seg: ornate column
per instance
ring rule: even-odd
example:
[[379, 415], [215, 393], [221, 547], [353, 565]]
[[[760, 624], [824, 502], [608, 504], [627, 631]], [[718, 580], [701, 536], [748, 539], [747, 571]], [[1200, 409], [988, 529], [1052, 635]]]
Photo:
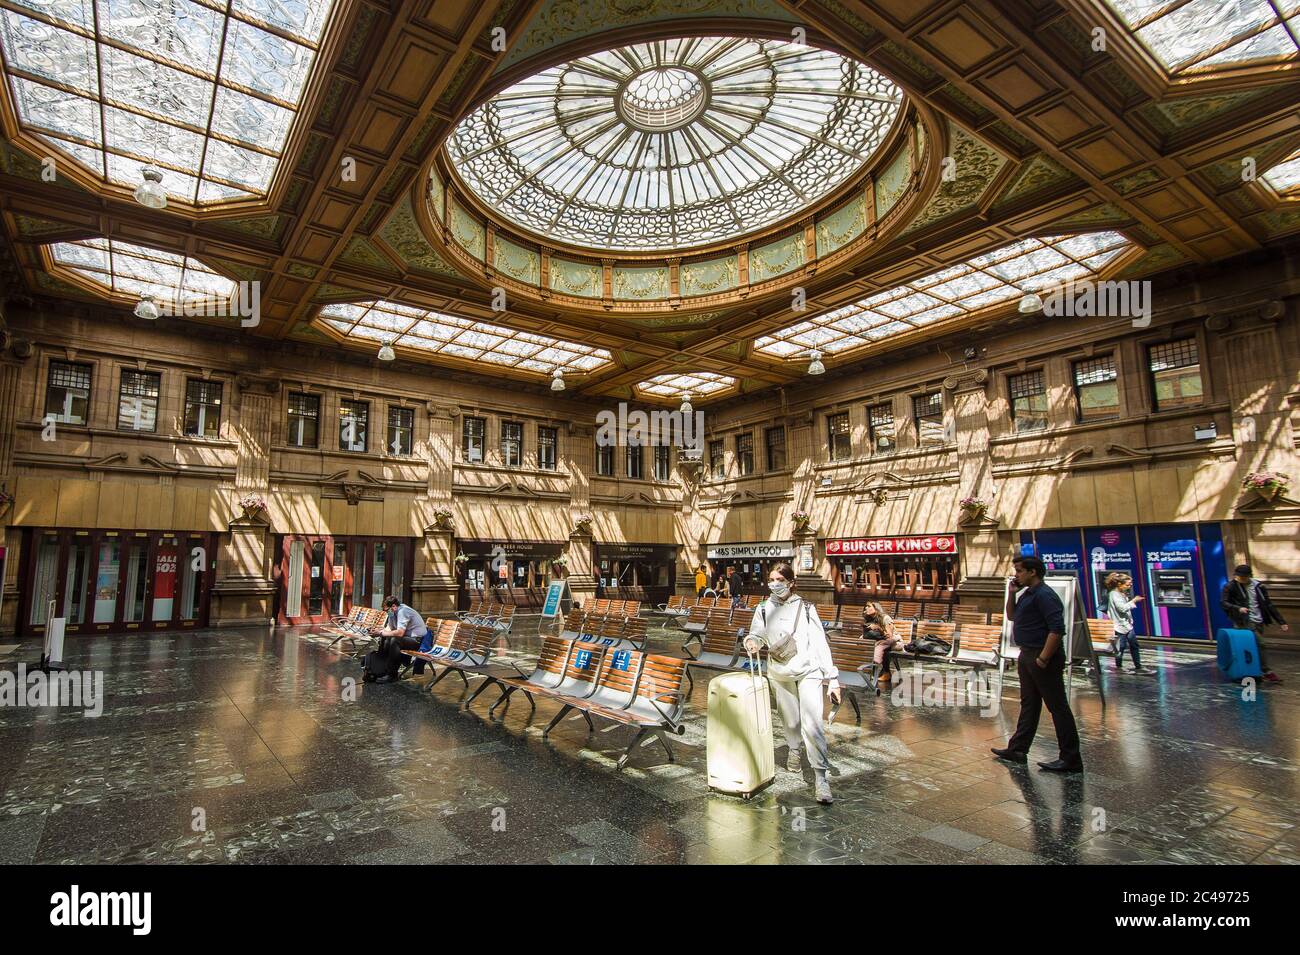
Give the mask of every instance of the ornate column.
[[454, 501], [453, 494], [455, 437], [461, 412], [459, 407], [429, 402], [427, 406], [430, 424], [429, 436], [423, 450], [428, 473], [423, 538], [417, 551], [412, 591], [416, 607], [426, 613], [442, 614], [455, 612], [458, 589], [458, 570], [455, 560], [456, 553]]
[[280, 387], [279, 380], [240, 375], [236, 380], [237, 394], [235, 408], [238, 417], [233, 430], [238, 442], [235, 486], [227, 504], [232, 514], [226, 533], [219, 537], [216, 578], [211, 591], [210, 621], [213, 627], [270, 624], [273, 598], [278, 584], [273, 578], [270, 539], [273, 529], [267, 514], [243, 515], [237, 504], [238, 498], [251, 492], [269, 501], [270, 450]]
[[591, 515], [591, 478], [595, 464], [595, 429], [592, 425], [570, 422], [567, 432], [568, 441], [567, 458], [570, 492], [570, 518], [574, 528], [569, 536], [567, 577], [572, 598], [584, 602], [595, 597], [597, 583], [594, 574], [594, 543], [590, 525], [584, 527], [578, 523], [578, 518]]
[[[959, 477], [958, 498], [974, 497], [991, 502], [995, 492], [989, 446], [988, 403], [987, 389], [989, 374], [986, 368], [970, 368], [955, 373], [944, 379], [943, 386], [952, 396]], [[961, 579], [957, 588], [962, 600], [984, 607], [1001, 599], [1004, 578], [1010, 569], [1001, 565], [1010, 557], [999, 550], [997, 505], [990, 503], [989, 513], [976, 515], [963, 515], [955, 509], [954, 522], [959, 528]]]
[[[819, 518], [816, 506], [815, 467], [819, 455], [813, 414], [805, 413], [786, 418], [788, 459], [792, 467], [792, 495], [791, 506], [783, 517], [784, 527], [790, 528], [794, 549], [793, 561], [799, 593], [806, 598], [817, 603], [832, 603], [834, 599], [834, 587], [824, 554], [824, 548], [818, 547], [816, 541]], [[790, 514], [802, 510], [813, 516], [807, 527], [796, 529]], [[811, 547], [812, 568], [805, 567], [801, 555]]]

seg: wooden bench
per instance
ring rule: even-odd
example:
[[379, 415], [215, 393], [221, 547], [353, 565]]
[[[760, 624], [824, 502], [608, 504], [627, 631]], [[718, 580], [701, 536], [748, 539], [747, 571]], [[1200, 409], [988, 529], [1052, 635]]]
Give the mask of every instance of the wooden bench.
[[1099, 618], [1095, 619], [1089, 618], [1087, 622], [1090, 638], [1094, 652], [1098, 655], [1116, 656], [1114, 643], [1115, 637], [1115, 631], [1114, 622], [1107, 618]]
[[367, 647], [373, 638], [371, 631], [383, 627], [387, 619], [387, 611], [359, 606], [345, 617], [332, 618], [333, 629], [324, 632], [334, 637], [329, 644], [330, 648], [343, 641], [348, 641], [350, 648], [349, 652], [354, 657], [357, 653], [357, 643], [361, 642], [362, 648]]
[[952, 608], [951, 620], [959, 625], [964, 623], [985, 624], [989, 623], [988, 616], [988, 612], [969, 607], [956, 606]]
[[[454, 672], [468, 688], [470, 675], [481, 677], [484, 681], [466, 701], [466, 706], [497, 679], [487, 671], [499, 633], [490, 625], [475, 625], [460, 621], [441, 621], [429, 652], [403, 651], [407, 656], [424, 660], [431, 665], [436, 674], [426, 687], [429, 692], [444, 678]], [[438, 666], [444, 667], [440, 673], [436, 673]], [[444, 625], [453, 624], [453, 628]]]
[[828, 634], [827, 638], [832, 661], [838, 670], [838, 679], [841, 689], [841, 704], [832, 704], [827, 721], [833, 722], [843, 701], [847, 699], [860, 721], [861, 711], [857, 698], [858, 693], [868, 689], [878, 693], [878, 689], [870, 677], [875, 641], [845, 637], [838, 634]]
[[951, 662], [969, 665], [978, 671], [986, 667], [1001, 667], [1001, 627], [987, 624], [967, 623], [962, 622], [957, 632], [955, 650], [951, 657]]
[[924, 619], [946, 621], [952, 618], [953, 607], [950, 603], [931, 600], [923, 602], [920, 616]]
[[908, 600], [899, 600], [897, 603], [897, 612], [890, 615], [895, 617], [907, 619], [920, 619], [923, 605], [919, 602]]
[[683, 616], [687, 614], [689, 610], [687, 601], [691, 598], [680, 595], [673, 595], [668, 598], [667, 602], [658, 608], [660, 612], [673, 616]]

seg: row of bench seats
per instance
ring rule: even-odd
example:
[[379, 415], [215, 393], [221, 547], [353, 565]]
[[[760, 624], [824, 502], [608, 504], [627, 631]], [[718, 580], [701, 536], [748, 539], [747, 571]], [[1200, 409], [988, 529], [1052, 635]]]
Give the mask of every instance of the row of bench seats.
[[537, 696], [562, 705], [542, 734], [545, 738], [572, 710], [585, 719], [590, 730], [594, 731], [593, 715], [638, 731], [615, 766], [622, 770], [638, 745], [649, 735], [660, 740], [670, 761], [675, 760], [666, 733], [682, 734], [686, 695], [683, 688], [686, 660], [629, 649], [589, 646], [575, 640], [552, 637], [545, 638], [535, 668], [527, 675], [517, 667], [518, 676], [493, 678], [502, 691], [489, 713], [521, 691], [535, 710]]
[[371, 630], [380, 628], [385, 625], [387, 617], [386, 611], [358, 605], [347, 615], [333, 616], [323, 630], [324, 635], [333, 637], [329, 645], [332, 649], [338, 643], [346, 641], [349, 645], [349, 651], [355, 656], [358, 642], [366, 646], [371, 639]]
[[841, 602], [853, 604], [860, 604], [870, 600], [879, 600], [883, 599], [952, 602], [954, 597], [952, 587], [923, 585], [917, 582], [861, 586], [840, 588], [837, 593]]
[[[732, 603], [731, 598], [715, 596], [701, 597], [695, 597], [675, 595], [669, 598], [667, 603], [659, 605], [658, 610], [663, 613], [675, 616], [684, 617], [688, 615], [692, 609], [699, 607], [712, 608], [716, 606], [730, 607]], [[744, 595], [743, 606], [750, 608], [756, 607], [764, 598], [759, 594]]]
[[515, 605], [498, 603], [487, 599], [479, 599], [471, 602], [469, 609], [458, 614], [460, 619], [472, 624], [490, 625], [502, 632], [507, 632], [511, 629], [516, 609]]
[[647, 622], [638, 616], [625, 616], [615, 612], [603, 613], [594, 610], [588, 611], [581, 608], [573, 608], [565, 617], [561, 634], [562, 638], [605, 647], [645, 649], [647, 640]]
[[636, 617], [640, 611], [640, 600], [594, 599], [584, 605], [584, 609], [600, 615], [616, 615], [626, 617]]

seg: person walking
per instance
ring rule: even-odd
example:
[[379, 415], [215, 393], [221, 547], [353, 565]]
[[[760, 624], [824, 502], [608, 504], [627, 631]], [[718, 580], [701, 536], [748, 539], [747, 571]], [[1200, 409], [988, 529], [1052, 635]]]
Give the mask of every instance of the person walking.
[[1243, 564], [1235, 568], [1233, 577], [1224, 587], [1221, 596], [1221, 606], [1236, 626], [1254, 631], [1256, 637], [1260, 666], [1265, 680], [1274, 683], [1283, 682], [1267, 665], [1263, 640], [1263, 628], [1275, 622], [1283, 632], [1289, 632], [1289, 627], [1272, 601], [1264, 584], [1254, 579], [1251, 565]]
[[813, 606], [795, 594], [795, 573], [790, 563], [778, 563], [770, 572], [768, 582], [770, 594], [756, 609], [750, 630], [744, 641], [746, 652], [757, 653], [760, 645], [768, 647], [768, 676], [773, 686], [788, 745], [787, 771], [801, 772], [801, 753], [806, 751], [815, 775], [815, 797], [820, 804], [831, 804], [833, 799], [828, 780], [829, 760], [823, 721], [824, 700], [827, 689], [833, 703], [840, 703], [841, 690], [823, 625]]
[[1037, 731], [1042, 705], [1046, 705], [1053, 718], [1060, 753], [1056, 760], [1038, 763], [1040, 768], [1050, 772], [1073, 773], [1083, 771], [1078, 731], [1067, 697], [1063, 678], [1066, 652], [1062, 644], [1065, 628], [1063, 604], [1059, 596], [1043, 579], [1046, 569], [1042, 560], [1034, 555], [1014, 560], [1013, 587], [1005, 608], [1006, 617], [1013, 622], [1012, 639], [1019, 648], [1017, 666], [1020, 688], [1020, 711], [1017, 728], [1005, 748], [990, 750], [998, 759], [1026, 764], [1029, 750]]
[[1149, 672], [1141, 665], [1138, 645], [1134, 633], [1133, 611], [1144, 598], [1140, 595], [1132, 596], [1132, 577], [1121, 573], [1111, 573], [1105, 578], [1104, 585], [1107, 590], [1106, 607], [1107, 615], [1114, 625], [1114, 648], [1116, 672], [1123, 670], [1123, 656], [1126, 645], [1131, 655], [1135, 673]]

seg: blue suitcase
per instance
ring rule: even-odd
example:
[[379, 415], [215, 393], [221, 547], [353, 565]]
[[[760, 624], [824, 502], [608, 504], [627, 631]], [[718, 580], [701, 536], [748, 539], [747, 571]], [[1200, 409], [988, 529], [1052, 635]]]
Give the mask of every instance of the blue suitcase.
[[1217, 631], [1216, 636], [1218, 665], [1228, 679], [1237, 680], [1249, 677], [1261, 677], [1262, 673], [1259, 662], [1259, 652], [1255, 633], [1251, 630], [1222, 628]]

